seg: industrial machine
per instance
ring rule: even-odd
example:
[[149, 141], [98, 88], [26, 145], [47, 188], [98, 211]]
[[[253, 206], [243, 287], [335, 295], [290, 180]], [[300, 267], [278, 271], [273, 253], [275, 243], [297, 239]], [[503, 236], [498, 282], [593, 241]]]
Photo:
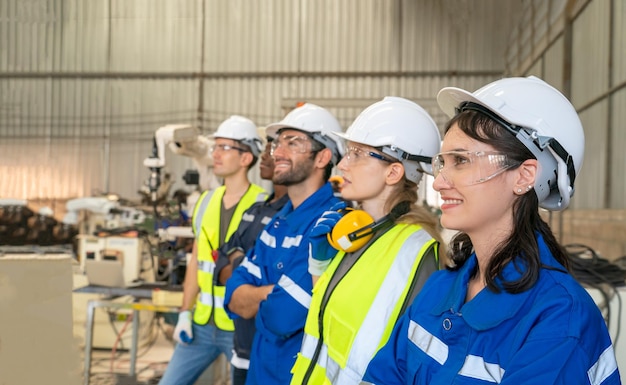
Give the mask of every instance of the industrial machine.
[[140, 209], [132, 207], [127, 207], [120, 205], [118, 201], [105, 196], [101, 197], [88, 197], [78, 198], [67, 201], [66, 206], [66, 213], [62, 222], [68, 225], [81, 226], [80, 231], [81, 234], [93, 234], [99, 231], [118, 229], [126, 227], [132, 227], [143, 223], [146, 218], [144, 211]]
[[70, 244], [77, 232], [75, 228], [71, 226], [56, 220], [53, 215], [53, 211], [48, 207], [42, 207], [36, 212], [29, 208], [26, 200], [14, 199], [0, 199], [0, 245], [27, 246], [25, 245], [49, 246]]
[[137, 208], [121, 206], [118, 202], [107, 197], [86, 197], [69, 200], [66, 204], [66, 213], [62, 222], [68, 225], [81, 226], [80, 232], [77, 236], [78, 244], [77, 256], [80, 264], [81, 272], [85, 271], [85, 261], [90, 260], [94, 261], [115, 260], [122, 262], [125, 283], [129, 284], [138, 280], [149, 281], [154, 281], [154, 271], [147, 234], [137, 227], [145, 221], [145, 213]]
[[[74, 290], [87, 285], [89, 281], [85, 273], [86, 261], [92, 261], [89, 268], [98, 268], [98, 262], [120, 261], [123, 278], [123, 286], [129, 286], [138, 281], [155, 282], [155, 261], [152, 257], [148, 233], [141, 227], [146, 219], [145, 212], [138, 208], [123, 206], [114, 197], [102, 196], [100, 197], [86, 197], [69, 200], [66, 204], [66, 213], [62, 221], [66, 225], [75, 227], [81, 231], [76, 237], [77, 251], [77, 266], [74, 276]], [[92, 343], [93, 348], [111, 349], [128, 349], [131, 344], [130, 328], [124, 326], [129, 322], [130, 311], [100, 309], [95, 313]], [[86, 311], [89, 300], [102, 300], [102, 295], [93, 293], [73, 293], [74, 325], [74, 335], [82, 339], [85, 333]], [[138, 341], [142, 345], [148, 344], [153, 332], [151, 325], [155, 317], [153, 312], [141, 312]], [[117, 302], [131, 302], [135, 299], [126, 295], [113, 300]]]
[[[156, 224], [155, 232], [159, 243], [159, 254], [168, 255], [168, 265], [164, 275], [168, 275], [180, 268], [185, 268], [188, 251], [184, 250], [189, 243], [186, 239], [193, 239], [193, 234], [188, 220], [199, 194], [198, 190], [186, 195], [185, 202], [178, 202], [184, 207], [182, 220], [167, 220], [166, 215], [162, 215], [157, 206], [163, 207], [164, 199], [169, 189], [167, 178], [169, 174], [165, 173], [166, 159], [165, 147], [168, 147], [172, 153], [191, 158], [195, 168], [186, 172], [182, 179], [189, 185], [198, 185], [200, 191], [216, 188], [221, 184], [212, 172], [213, 161], [210, 149], [215, 142], [200, 133], [198, 129], [187, 124], [170, 124], [158, 128], [155, 133], [152, 152], [151, 156], [144, 160], [144, 164], [150, 171], [150, 175], [143, 192], [154, 209]], [[178, 284], [176, 277], [184, 273], [180, 271], [169, 281], [174, 284]]]
[[213, 144], [212, 140], [200, 134], [199, 130], [187, 124], [170, 124], [159, 128], [155, 133], [152, 152], [151, 156], [145, 159], [143, 163], [150, 170], [150, 174], [147, 185], [149, 195], [152, 203], [158, 202], [168, 192], [161, 188], [162, 180], [161, 173], [166, 164], [165, 147], [167, 146], [175, 154], [190, 157], [198, 171], [188, 171], [183, 178], [187, 184], [197, 184], [203, 190], [219, 187], [219, 182], [211, 171], [213, 162], [210, 149]]

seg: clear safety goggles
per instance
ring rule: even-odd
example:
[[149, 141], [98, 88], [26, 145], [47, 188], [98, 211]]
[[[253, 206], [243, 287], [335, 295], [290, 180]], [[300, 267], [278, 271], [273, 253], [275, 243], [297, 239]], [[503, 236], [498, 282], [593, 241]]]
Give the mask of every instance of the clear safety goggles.
[[353, 146], [349, 146], [347, 149], [346, 154], [343, 158], [348, 165], [354, 165], [360, 163], [364, 160], [370, 157], [391, 163], [397, 162], [398, 161], [389, 158], [377, 152], [369, 151], [365, 149]]
[[273, 157], [275, 151], [279, 148], [291, 153], [305, 153], [311, 151], [311, 142], [308, 137], [304, 136], [292, 135], [283, 134], [271, 142], [271, 149], [270, 153]]
[[219, 152], [224, 152], [232, 150], [235, 150], [241, 152], [246, 152], [247, 150], [243, 148], [231, 145], [225, 144], [216, 144], [210, 148], [210, 152], [212, 153]]
[[485, 182], [493, 178], [507, 170], [517, 166], [519, 163], [510, 160], [505, 153], [494, 151], [480, 151], [476, 152], [466, 151], [449, 151], [437, 154], [432, 159], [433, 174], [435, 178], [440, 174], [449, 183], [457, 187], [473, 185]]

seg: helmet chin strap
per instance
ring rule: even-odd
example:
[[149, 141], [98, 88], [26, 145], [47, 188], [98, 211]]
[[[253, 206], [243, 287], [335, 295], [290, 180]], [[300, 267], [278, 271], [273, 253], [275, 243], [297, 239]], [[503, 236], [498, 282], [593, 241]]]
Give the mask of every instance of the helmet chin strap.
[[[557, 182], [557, 186], [559, 190], [561, 199], [557, 204], [560, 207], [569, 207], [570, 198], [573, 194], [573, 180], [571, 186], [568, 182], [568, 178], [564, 177], [568, 174], [568, 167], [563, 160], [559, 157], [557, 157], [557, 167], [558, 171]], [[553, 151], [551, 147], [550, 146], [550, 150]]]

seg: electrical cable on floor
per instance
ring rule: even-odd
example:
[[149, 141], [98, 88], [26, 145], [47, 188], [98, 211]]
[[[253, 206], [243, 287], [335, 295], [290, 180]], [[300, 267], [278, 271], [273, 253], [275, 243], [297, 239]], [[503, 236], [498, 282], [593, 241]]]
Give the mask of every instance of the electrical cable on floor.
[[138, 352], [136, 357], [139, 358], [147, 354], [150, 350], [155, 344], [158, 338], [159, 333], [158, 322], [158, 317], [155, 312], [151, 321], [148, 327], [150, 331], [150, 335], [148, 337], [148, 342], [145, 346], [144, 351]]
[[[117, 311], [107, 308], [104, 310], [107, 312], [108, 316], [108, 320], [110, 325], [113, 330], [113, 331], [116, 336], [120, 334], [115, 324], [115, 322], [117, 318]], [[124, 344], [122, 339], [120, 342], [120, 350], [124, 350]], [[120, 355], [123, 353], [121, 352], [118, 354]]]
[[110, 373], [114, 373], [113, 369], [113, 365], [115, 360], [115, 354], [118, 342], [122, 341], [122, 336], [128, 326], [132, 320], [133, 316], [133, 314], [131, 314], [127, 317], [126, 321], [117, 336], [112, 348], [111, 354]]
[[613, 343], [615, 347], [620, 334], [621, 320], [622, 300], [619, 292], [616, 288], [626, 286], [626, 271], [618, 265], [600, 257], [596, 251], [590, 247], [582, 244], [567, 244], [565, 249], [570, 258], [573, 276], [582, 284], [597, 289], [601, 295], [603, 299], [602, 303], [597, 304], [602, 312], [609, 329], [611, 325], [611, 300], [616, 296], [618, 305], [617, 312], [617, 322], [615, 335], [613, 339]]

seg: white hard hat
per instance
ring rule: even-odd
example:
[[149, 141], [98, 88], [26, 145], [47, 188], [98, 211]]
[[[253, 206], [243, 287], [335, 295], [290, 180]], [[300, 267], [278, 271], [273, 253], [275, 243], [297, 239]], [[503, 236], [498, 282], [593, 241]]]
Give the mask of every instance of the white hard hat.
[[399, 97], [385, 97], [384, 99], [373, 104], [362, 111], [345, 133], [335, 134], [347, 140], [374, 147], [382, 147], [382, 152], [393, 157], [404, 164], [406, 178], [418, 184], [422, 176], [422, 171], [432, 175], [431, 158], [440, 151], [441, 137], [437, 126], [429, 114], [419, 105], [409, 100]]
[[249, 119], [241, 116], [233, 115], [221, 123], [212, 138], [220, 138], [236, 140], [250, 147], [252, 153], [257, 157], [259, 156], [262, 150], [262, 141], [258, 133], [256, 125]]
[[314, 104], [308, 103], [294, 109], [290, 112], [279, 122], [270, 124], [266, 128], [266, 134], [271, 137], [276, 137], [280, 131], [287, 128], [302, 131], [308, 133], [317, 141], [321, 143], [333, 152], [332, 162], [335, 166], [340, 161], [344, 154], [344, 146], [343, 141], [331, 133], [341, 132], [341, 128], [339, 123], [335, 117], [327, 110]]
[[473, 93], [453, 87], [446, 87], [438, 93], [438, 102], [443, 111], [452, 118], [459, 109], [478, 110], [492, 117], [516, 136], [535, 156], [539, 163], [539, 173], [534, 186], [541, 207], [551, 210], [564, 210], [569, 204], [570, 198], [574, 192], [574, 181], [580, 170], [584, 155], [584, 131], [576, 110], [564, 95], [541, 79], [532, 76], [525, 78], [505, 78], [486, 85]]

